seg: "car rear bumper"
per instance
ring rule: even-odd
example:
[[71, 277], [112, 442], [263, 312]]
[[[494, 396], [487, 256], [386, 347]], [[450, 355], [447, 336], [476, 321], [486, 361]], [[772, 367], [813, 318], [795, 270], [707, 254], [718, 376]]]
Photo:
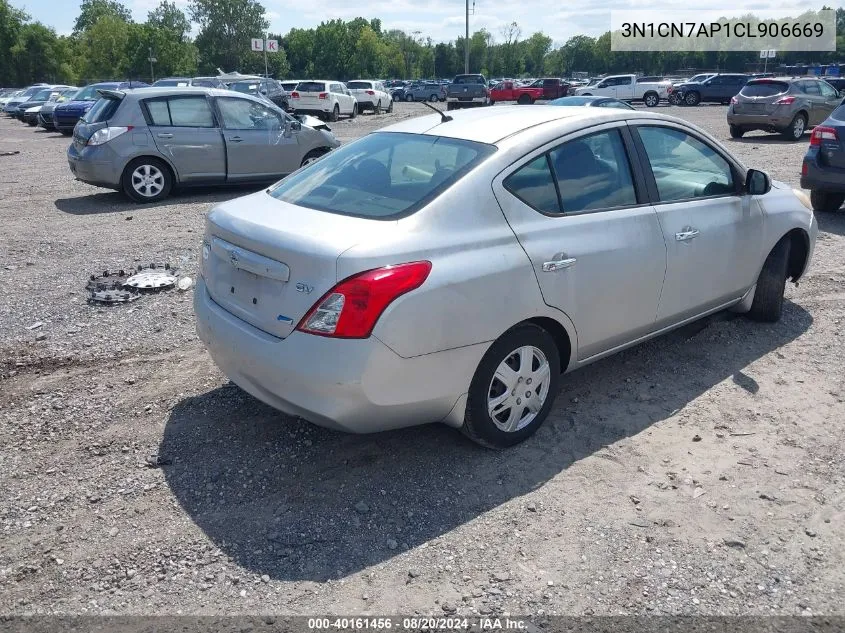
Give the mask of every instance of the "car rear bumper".
[[802, 175], [800, 179], [800, 185], [803, 189], [845, 193], [845, 170], [832, 167], [819, 165], [816, 160], [809, 160], [805, 159], [802, 168]]
[[66, 131], [72, 131], [75, 127], [80, 117], [57, 117], [54, 113], [54, 125], [56, 129]]
[[727, 113], [727, 122], [731, 125], [740, 126], [747, 129], [772, 130], [782, 130], [788, 128], [792, 121], [792, 115], [786, 114], [777, 114], [773, 115], [761, 114], [736, 114], [731, 106]]
[[462, 403], [473, 373], [488, 345], [477, 345], [410, 358], [402, 358], [374, 336], [366, 339], [342, 340], [295, 332], [282, 340], [252, 326], [220, 307], [208, 294], [204, 280], [200, 277], [195, 290], [194, 303], [198, 335], [206, 345], [213, 360], [225, 375], [250, 394], [269, 405], [288, 414], [300, 417], [318, 425], [354, 433], [367, 433], [447, 420], [455, 426], [463, 421], [463, 411], [455, 404]]
[[122, 165], [122, 159], [113, 152], [106, 144], [93, 147], [86, 147], [80, 150], [72, 143], [68, 149], [67, 156], [70, 169], [76, 179], [85, 183], [106, 188], [121, 189]]
[[463, 104], [476, 103], [485, 103], [488, 97], [459, 97], [451, 96], [447, 95], [446, 100], [449, 103], [459, 103]]

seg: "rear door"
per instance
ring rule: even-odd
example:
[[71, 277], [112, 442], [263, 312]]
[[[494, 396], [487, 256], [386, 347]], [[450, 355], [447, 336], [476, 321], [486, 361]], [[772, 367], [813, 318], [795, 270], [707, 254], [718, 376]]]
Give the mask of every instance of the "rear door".
[[739, 298], [755, 281], [762, 258], [762, 211], [755, 198], [741, 194], [744, 177], [728, 159], [704, 139], [672, 123], [638, 123], [634, 129], [651, 193], [664, 235], [667, 251], [667, 269], [657, 317], [658, 328], [690, 318]]
[[227, 155], [227, 176], [229, 181], [267, 180], [276, 178], [294, 171], [300, 167], [301, 157], [296, 134], [286, 135], [284, 115], [272, 107], [250, 99], [234, 97], [216, 97], [216, 103], [223, 125], [223, 133]]
[[567, 313], [575, 326], [578, 338], [578, 359], [582, 360], [652, 332], [666, 267], [666, 245], [655, 210], [647, 201], [639, 165], [629, 160], [632, 147], [630, 134], [624, 124], [612, 123], [582, 131], [539, 149], [506, 170], [494, 180], [494, 192], [506, 217], [531, 261], [546, 303]]
[[176, 96], [144, 100], [142, 106], [154, 142], [159, 151], [171, 161], [177, 170], [180, 182], [220, 181], [226, 179], [226, 154], [222, 133], [209, 101], [205, 96]]

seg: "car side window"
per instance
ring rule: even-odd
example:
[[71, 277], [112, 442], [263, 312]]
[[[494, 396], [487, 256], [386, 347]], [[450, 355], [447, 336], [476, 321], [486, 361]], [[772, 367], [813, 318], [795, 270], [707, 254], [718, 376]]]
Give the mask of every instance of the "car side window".
[[832, 97], [837, 96], [836, 90], [826, 82], [822, 81], [817, 83], [821, 92], [822, 96], [828, 97]]
[[168, 98], [145, 101], [151, 124], [157, 126], [192, 127], [211, 128], [215, 127], [215, 121], [210, 105], [205, 97], [195, 96], [178, 96]]
[[561, 214], [558, 196], [554, 180], [546, 154], [542, 154], [507, 177], [503, 182], [504, 187], [523, 202], [538, 211], [550, 214]]
[[811, 95], [817, 96], [821, 95], [821, 91], [819, 86], [819, 82], [815, 81], [804, 81], [804, 92]]
[[736, 195], [736, 188], [732, 169], [728, 161], [712, 148], [696, 138], [680, 130], [656, 126], [639, 126], [637, 130], [644, 146], [657, 187], [660, 201], [665, 202], [721, 195]]
[[257, 102], [251, 100], [226, 97], [217, 98], [217, 103], [226, 129], [235, 130], [279, 130], [283, 127], [281, 119], [275, 111]]
[[549, 157], [559, 189], [563, 212], [570, 213], [637, 204], [630, 165], [619, 130], [607, 130], [565, 143], [549, 153]]

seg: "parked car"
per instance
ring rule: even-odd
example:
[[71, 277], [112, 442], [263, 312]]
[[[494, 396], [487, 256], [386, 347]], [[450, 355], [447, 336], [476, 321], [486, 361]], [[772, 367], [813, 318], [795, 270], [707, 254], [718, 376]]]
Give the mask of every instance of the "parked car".
[[393, 111], [393, 100], [387, 89], [382, 82], [371, 80], [355, 80], [347, 82], [346, 86], [350, 92], [356, 99], [359, 113], [367, 110], [371, 110], [376, 114], [381, 114], [382, 110]]
[[299, 80], [284, 80], [279, 82], [283, 90], [288, 94], [294, 91], [300, 82]]
[[748, 82], [732, 100], [726, 114], [732, 138], [741, 138], [746, 131], [761, 130], [780, 133], [789, 140], [799, 141], [807, 129], [821, 123], [840, 105], [841, 99], [839, 92], [823, 80], [814, 77], [755, 79]]
[[47, 87], [47, 84], [39, 83], [28, 87], [24, 89], [17, 95], [9, 99], [4, 107], [4, 112], [10, 116], [14, 116], [14, 113], [20, 104], [30, 99], [35, 94], [39, 92], [44, 88]]
[[575, 96], [606, 96], [627, 101], [643, 101], [647, 107], [656, 107], [660, 101], [668, 98], [668, 90], [671, 84], [667, 81], [653, 83], [645, 82], [637, 82], [637, 75], [629, 74], [627, 75], [615, 75], [606, 77], [594, 85], [580, 88], [575, 90]]
[[47, 87], [36, 93], [29, 99], [21, 104], [13, 114], [17, 118], [22, 121], [27, 122], [31, 125], [37, 124], [37, 116], [40, 108], [54, 97], [58, 97], [61, 91], [71, 87], [64, 85]]
[[104, 82], [88, 85], [83, 88], [70, 100], [56, 106], [53, 110], [53, 124], [56, 130], [67, 136], [71, 135], [77, 122], [89, 111], [100, 98], [99, 90], [124, 90], [149, 86], [145, 83], [133, 81], [129, 82]]
[[298, 169], [340, 145], [329, 129], [317, 130], [300, 122], [273, 104], [253, 96], [227, 90], [186, 87], [182, 88], [151, 88], [139, 90], [100, 89], [101, 98], [78, 124], [67, 155], [71, 171], [78, 180], [94, 185], [123, 191], [136, 202], [153, 202], [166, 197], [173, 187], [182, 186], [273, 181]]
[[23, 94], [24, 91], [20, 89], [4, 89], [0, 94], [0, 109], [5, 108], [6, 104], [13, 99], [13, 98]]
[[823, 121], [812, 130], [809, 146], [802, 163], [800, 186], [811, 191], [810, 199], [814, 210], [821, 212], [832, 212], [840, 209], [845, 201], [845, 105], [840, 105]]
[[208, 213], [194, 303], [198, 332], [219, 367], [233, 382], [271, 406], [322, 425], [360, 433], [441, 421], [458, 428], [484, 446], [506, 447], [532, 435], [549, 415], [564, 373], [719, 310], [731, 308], [759, 321], [777, 321], [781, 315], [785, 280], [802, 278], [811, 259], [818, 229], [806, 196], [754, 169], [747, 169], [715, 139], [680, 119], [625, 109], [504, 106], [479, 112], [421, 117], [393, 125], [346, 145], [267, 190], [217, 205]]
[[682, 101], [682, 95], [678, 88], [682, 85], [690, 83], [700, 83], [713, 76], [716, 73], [701, 73], [689, 78], [678, 80], [673, 80], [671, 85], [668, 90], [668, 100], [671, 105], [681, 105]]
[[678, 93], [678, 102], [684, 105], [691, 106], [709, 102], [725, 104], [730, 103], [731, 98], [737, 94], [749, 79], [748, 75], [735, 73], [720, 73], [698, 82], [687, 82], [674, 87], [674, 92]]
[[73, 99], [81, 90], [77, 87], [70, 87], [61, 91], [55, 100], [48, 101], [39, 109], [38, 116], [38, 125], [48, 130], [55, 130], [53, 117], [53, 113], [56, 106]]
[[497, 102], [508, 101], [515, 101], [520, 104], [531, 104], [540, 99], [548, 100], [560, 98], [567, 94], [569, 85], [559, 79], [550, 78], [546, 79], [539, 79], [526, 86], [517, 86], [513, 81], [504, 81], [489, 90], [490, 101], [491, 105]]
[[347, 115], [354, 119], [358, 113], [357, 100], [343, 83], [329, 80], [309, 80], [300, 82], [295, 91], [290, 94], [291, 107], [295, 113], [311, 114], [334, 122], [338, 120], [341, 115]]
[[550, 101], [547, 105], [558, 106], [575, 106], [598, 107], [635, 110], [635, 108], [628, 103], [611, 97], [587, 96], [569, 96]]
[[402, 99], [407, 102], [421, 101], [438, 102], [442, 101], [446, 99], [447, 87], [441, 83], [429, 82], [406, 85], [403, 91], [403, 95]]
[[246, 94], [262, 94], [279, 107], [287, 111], [289, 108], [289, 98], [288, 94], [276, 80], [258, 77], [257, 78], [233, 82], [229, 84], [229, 89]]
[[486, 78], [480, 74], [465, 74], [463, 75], [457, 75], [453, 81], [446, 89], [447, 110], [457, 109], [468, 106], [472, 107], [485, 106], [490, 105], [490, 96]]

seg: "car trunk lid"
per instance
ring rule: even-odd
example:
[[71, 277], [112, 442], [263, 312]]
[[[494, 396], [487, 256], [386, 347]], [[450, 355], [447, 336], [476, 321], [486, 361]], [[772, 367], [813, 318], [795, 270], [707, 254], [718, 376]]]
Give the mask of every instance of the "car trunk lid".
[[202, 255], [202, 270], [209, 294], [218, 305], [255, 327], [280, 338], [288, 336], [317, 300], [337, 284], [337, 260], [342, 253], [359, 243], [393, 227], [395, 223], [334, 214], [295, 205], [274, 198], [262, 192], [220, 205], [209, 213]]
[[[319, 109], [327, 103], [328, 96], [328, 86], [322, 82], [302, 82], [297, 86], [297, 90], [293, 93], [295, 107], [306, 109]], [[294, 96], [298, 94], [298, 98]]]

